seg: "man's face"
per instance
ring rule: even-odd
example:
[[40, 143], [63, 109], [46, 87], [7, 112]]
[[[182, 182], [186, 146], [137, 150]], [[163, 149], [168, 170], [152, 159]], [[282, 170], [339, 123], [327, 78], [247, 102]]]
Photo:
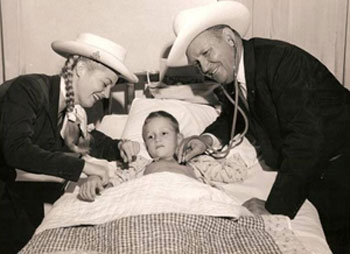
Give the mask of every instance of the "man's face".
[[213, 32], [209, 31], [204, 31], [195, 38], [190, 44], [187, 49], [186, 54], [190, 64], [197, 65], [204, 74], [208, 77], [215, 80], [220, 83], [224, 84], [231, 83], [234, 79], [234, 74], [233, 74], [235, 54], [234, 49], [224, 38], [218, 38]]

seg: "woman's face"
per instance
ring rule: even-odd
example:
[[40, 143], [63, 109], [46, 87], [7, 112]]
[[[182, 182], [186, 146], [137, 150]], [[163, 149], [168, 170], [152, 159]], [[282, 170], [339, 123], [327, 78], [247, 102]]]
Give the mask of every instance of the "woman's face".
[[175, 154], [178, 143], [181, 139], [181, 134], [177, 133], [172, 123], [169, 119], [162, 117], [156, 117], [149, 120], [147, 124], [144, 127], [143, 134], [143, 138], [145, 142], [148, 152], [153, 159], [169, 159], [173, 158], [174, 154]]
[[77, 65], [77, 72], [76, 81], [74, 87], [75, 97], [76, 103], [84, 107], [89, 108], [93, 106], [96, 102], [104, 98], [109, 98], [111, 88], [115, 85], [118, 79], [118, 75], [110, 69], [100, 64], [99, 64], [98, 68], [89, 68], [86, 63], [82, 63], [81, 65]]

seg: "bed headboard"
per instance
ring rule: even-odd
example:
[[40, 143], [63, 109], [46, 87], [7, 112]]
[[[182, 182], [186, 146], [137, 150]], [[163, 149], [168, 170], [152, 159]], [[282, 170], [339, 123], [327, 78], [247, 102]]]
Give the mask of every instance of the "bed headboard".
[[148, 91], [148, 82], [157, 83], [162, 82], [162, 85], [168, 86], [178, 84], [187, 84], [202, 83], [206, 81], [206, 78], [200, 73], [196, 67], [189, 65], [188, 66], [178, 67], [172, 67], [167, 69], [162, 80], [159, 80], [160, 76], [159, 71], [149, 72], [136, 73], [137, 77], [139, 78], [139, 82], [134, 84], [127, 83], [127, 80], [121, 79], [111, 92], [112, 94], [107, 104], [106, 113], [110, 114], [113, 113], [119, 113], [114, 104], [116, 102], [113, 93], [122, 91], [124, 96], [123, 95], [124, 102], [122, 108], [123, 113], [128, 113], [132, 102], [134, 98], [143, 97], [152, 97]]
[[[134, 84], [129, 83], [124, 79], [119, 79], [117, 84], [111, 91], [110, 99], [105, 99], [95, 104], [91, 109], [87, 109], [87, 111], [89, 122], [96, 122], [102, 119], [103, 116], [109, 114], [128, 114], [132, 101], [136, 98], [152, 98], [152, 96], [149, 92], [148, 87], [148, 83], [151, 82], [155, 84], [160, 84], [160, 75], [158, 70], [153, 72], [141, 72], [136, 74], [139, 79], [139, 82]], [[208, 81], [198, 70], [196, 67], [189, 65], [188, 66], [178, 67], [172, 67], [167, 69], [161, 81], [161, 85], [168, 86], [182, 84], [199, 84]]]

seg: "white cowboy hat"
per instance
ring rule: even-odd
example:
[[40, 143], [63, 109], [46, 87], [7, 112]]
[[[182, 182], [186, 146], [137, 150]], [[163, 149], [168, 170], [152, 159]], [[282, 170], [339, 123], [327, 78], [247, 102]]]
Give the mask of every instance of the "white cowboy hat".
[[51, 46], [54, 51], [60, 55], [64, 57], [68, 57], [70, 55], [78, 55], [90, 58], [105, 65], [115, 71], [119, 73], [131, 83], [137, 83], [138, 79], [136, 75], [129, 71], [124, 62], [126, 55], [126, 50], [121, 46], [109, 40], [91, 33], [83, 33], [78, 36], [76, 40], [70, 41], [56, 41], [52, 42]]
[[209, 4], [204, 6], [183, 10], [175, 17], [173, 25], [174, 32], [177, 37], [173, 44], [167, 59], [167, 65], [172, 67], [188, 65], [188, 61], [186, 55], [187, 48], [194, 38], [203, 31], [211, 27], [218, 25], [228, 25], [242, 36], [244, 36], [247, 31], [250, 24], [250, 14], [248, 9], [241, 3], [234, 1], [222, 1]]

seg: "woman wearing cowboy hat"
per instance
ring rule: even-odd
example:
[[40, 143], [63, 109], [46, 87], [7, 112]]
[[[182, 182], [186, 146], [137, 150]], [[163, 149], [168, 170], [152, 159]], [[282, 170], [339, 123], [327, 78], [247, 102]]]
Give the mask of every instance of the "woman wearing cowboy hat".
[[54, 202], [62, 192], [62, 184], [52, 183], [25, 183], [15, 182], [17, 168], [33, 173], [55, 176], [71, 181], [77, 181], [82, 172], [88, 175], [95, 175], [101, 177], [104, 183], [108, 182], [107, 163], [97, 163], [83, 155], [89, 154], [95, 157], [111, 160], [119, 160], [130, 161], [133, 155], [137, 154], [139, 148], [138, 144], [130, 141], [124, 142], [114, 140], [95, 130], [89, 133], [86, 127], [86, 115], [83, 107], [92, 107], [99, 99], [108, 98], [110, 90], [121, 76], [133, 83], [138, 81], [137, 77], [127, 69], [124, 63], [126, 52], [124, 48], [111, 41], [93, 34], [85, 33], [79, 35], [77, 39], [72, 41], [56, 41], [52, 43], [52, 47], [55, 52], [67, 58], [60, 75], [50, 76], [39, 74], [23, 75], [7, 82], [0, 86], [0, 193], [0, 218], [1, 222], [0, 253], [16, 253], [28, 241], [43, 217], [43, 202]]

